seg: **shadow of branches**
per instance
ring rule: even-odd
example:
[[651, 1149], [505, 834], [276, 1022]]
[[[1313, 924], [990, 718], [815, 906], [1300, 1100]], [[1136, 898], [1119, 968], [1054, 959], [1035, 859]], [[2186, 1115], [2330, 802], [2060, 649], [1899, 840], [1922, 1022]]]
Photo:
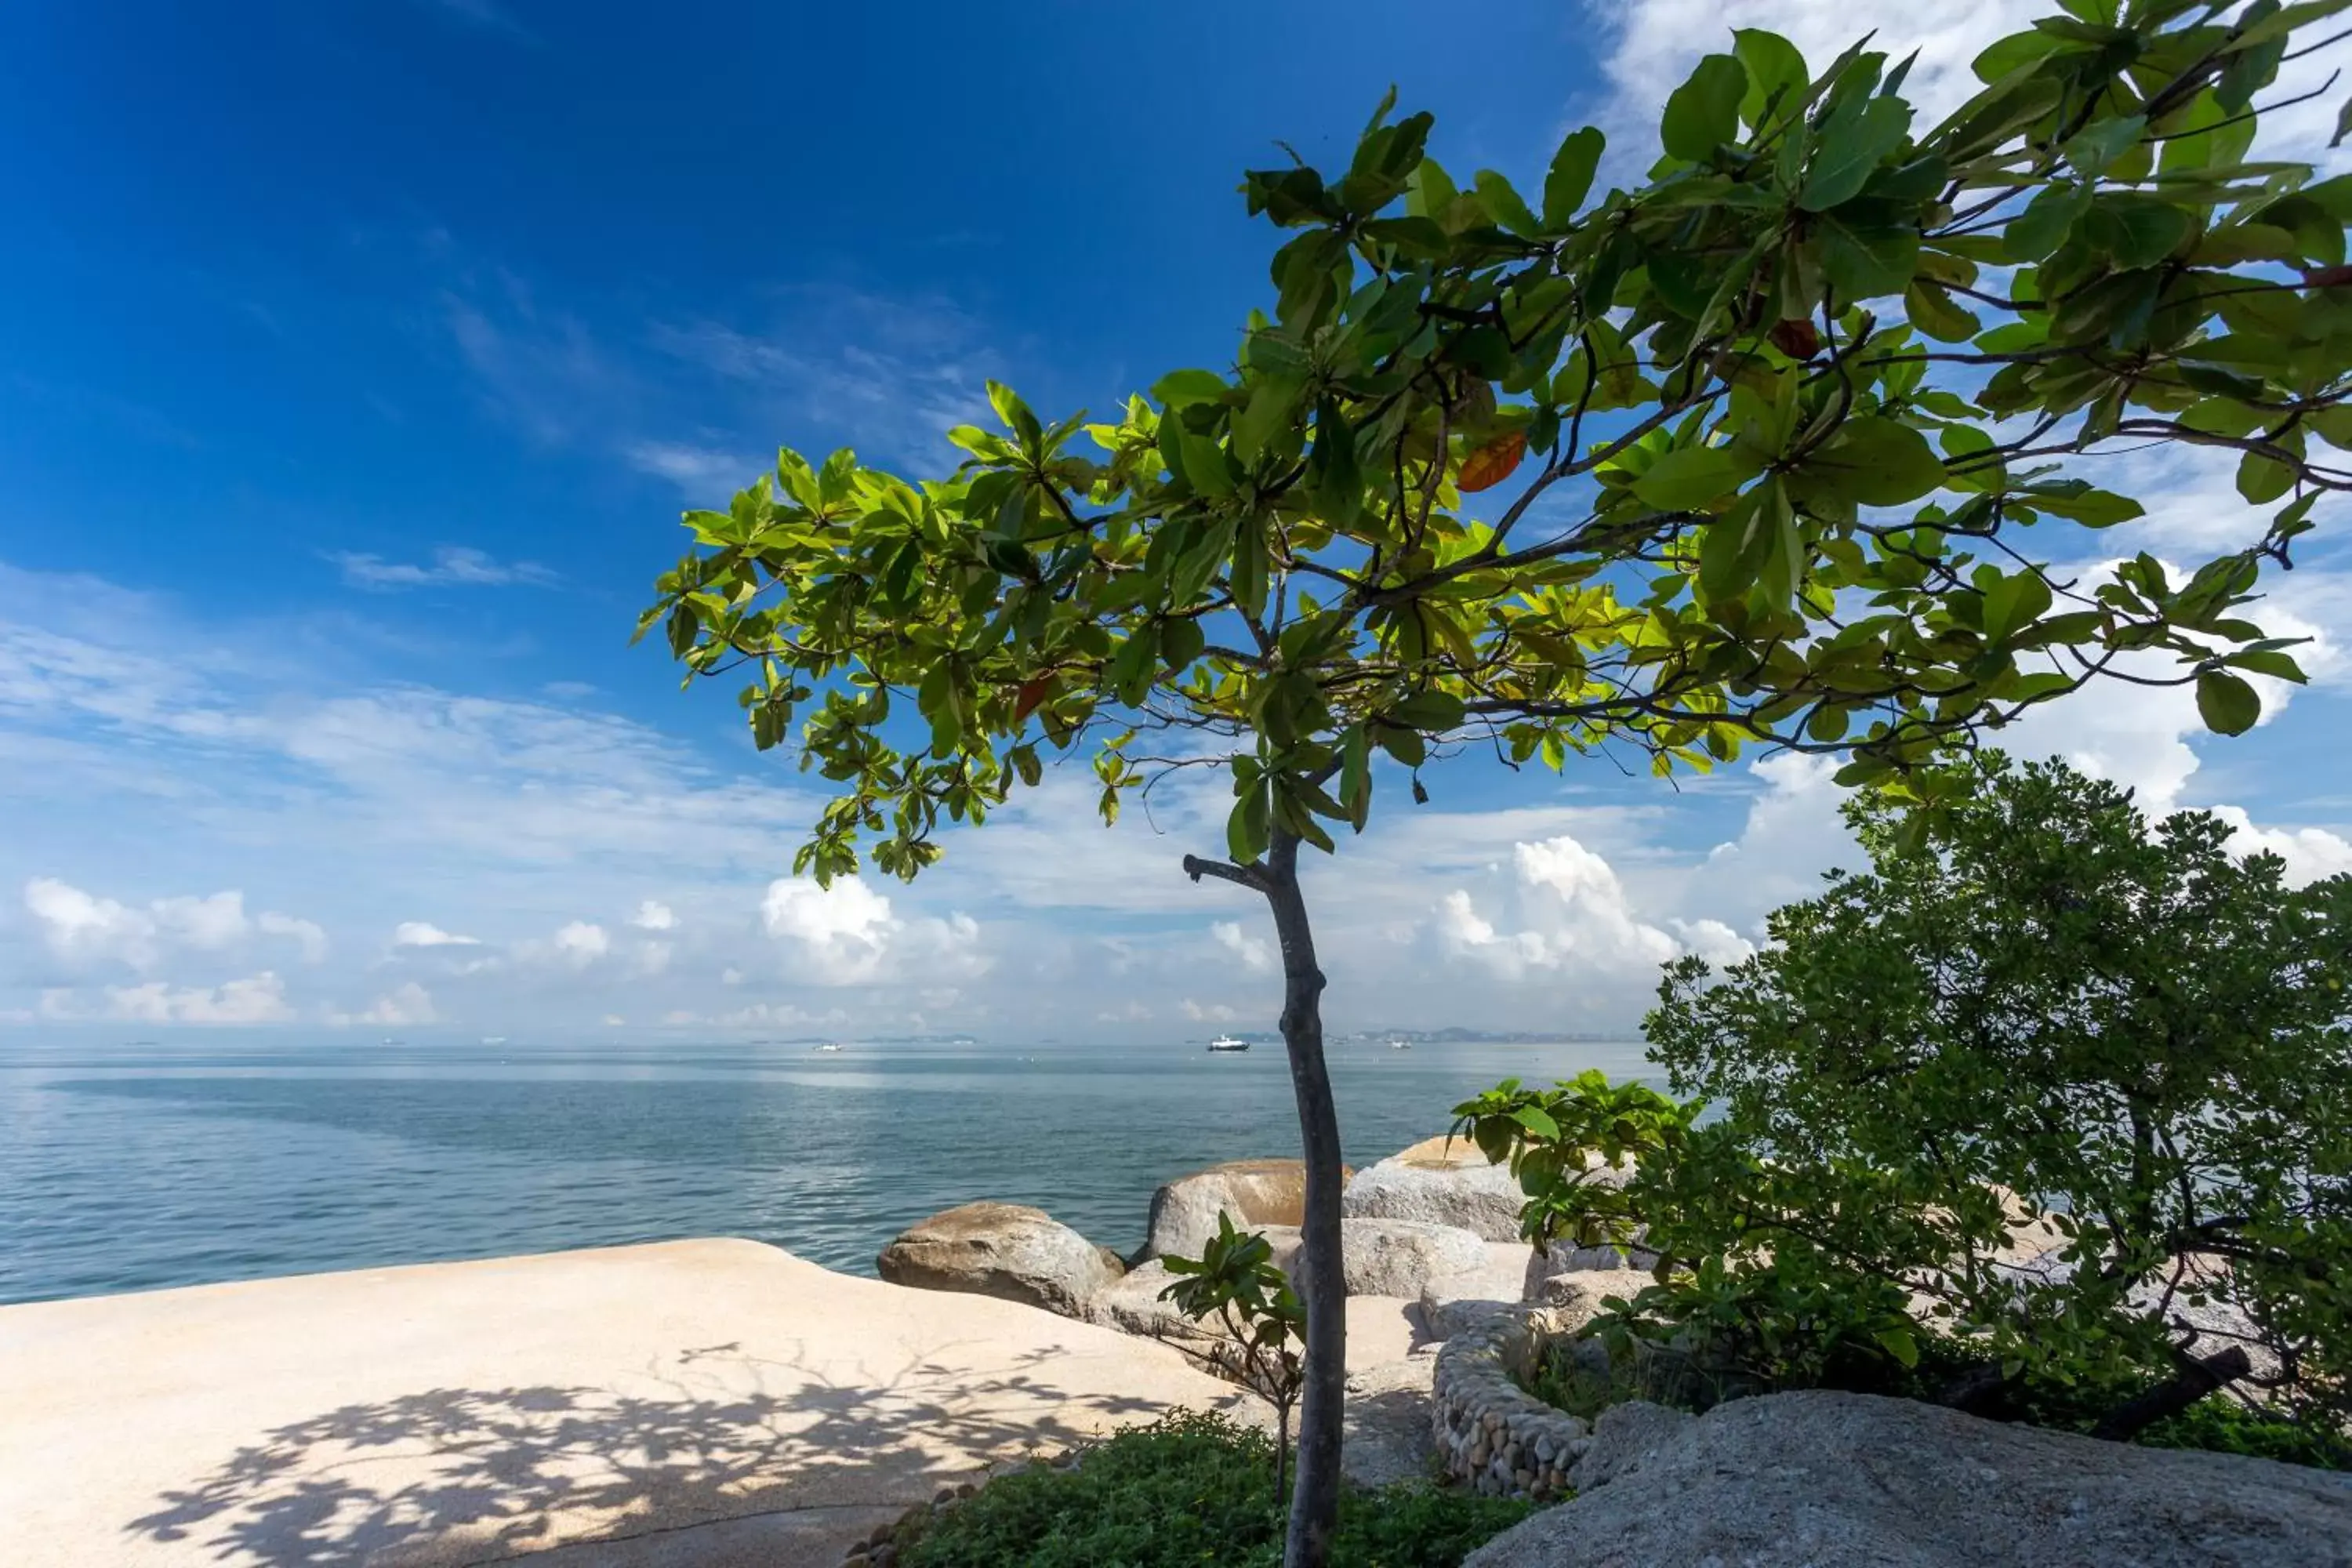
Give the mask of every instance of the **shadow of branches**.
[[756, 1359], [731, 1343], [685, 1352], [620, 1389], [550, 1385], [493, 1389], [443, 1388], [337, 1409], [271, 1430], [124, 1528], [148, 1542], [194, 1542], [218, 1560], [292, 1568], [474, 1563], [544, 1549], [558, 1543], [789, 1509], [919, 1501], [940, 1476], [1076, 1442], [1104, 1427], [1159, 1414], [1154, 1402], [1118, 1394], [1070, 1393], [1051, 1382], [1047, 1355], [1026, 1353], [983, 1372], [918, 1356], [879, 1379], [843, 1382], [794, 1360]]

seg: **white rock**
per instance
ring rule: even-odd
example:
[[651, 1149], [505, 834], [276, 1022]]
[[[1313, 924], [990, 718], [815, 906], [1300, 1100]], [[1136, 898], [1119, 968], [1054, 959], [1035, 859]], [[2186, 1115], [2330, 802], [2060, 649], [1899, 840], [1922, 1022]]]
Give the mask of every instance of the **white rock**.
[[917, 1288], [982, 1294], [1044, 1308], [1068, 1317], [1083, 1316], [1086, 1300], [1122, 1272], [1114, 1256], [1035, 1207], [982, 1201], [936, 1214], [900, 1233], [877, 1258], [877, 1271], [886, 1281]]

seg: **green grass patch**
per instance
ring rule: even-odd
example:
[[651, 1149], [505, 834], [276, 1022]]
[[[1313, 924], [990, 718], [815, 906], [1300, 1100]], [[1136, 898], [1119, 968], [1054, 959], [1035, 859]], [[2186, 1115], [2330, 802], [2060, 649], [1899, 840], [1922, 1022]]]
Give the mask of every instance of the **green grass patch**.
[[[1058, 1470], [1040, 1466], [999, 1476], [968, 1500], [901, 1531], [899, 1562], [907, 1568], [1278, 1568], [1286, 1510], [1273, 1496], [1273, 1448], [1268, 1437], [1220, 1415], [1180, 1411], [1152, 1424], [1126, 1430], [1089, 1448], [1076, 1468]], [[1422, 1486], [1346, 1491], [1331, 1559], [1334, 1568], [1454, 1568], [1470, 1550], [1527, 1516], [1532, 1505]]]

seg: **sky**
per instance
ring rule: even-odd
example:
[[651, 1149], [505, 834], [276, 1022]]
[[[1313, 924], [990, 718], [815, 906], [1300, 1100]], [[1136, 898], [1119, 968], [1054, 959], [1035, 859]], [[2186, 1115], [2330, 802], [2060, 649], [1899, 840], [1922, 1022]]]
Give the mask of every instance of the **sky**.
[[[828, 7], [583, 0], [267, 0], [231, 8], [98, 1], [0, 13], [0, 1031], [110, 1038], [236, 1026], [305, 1034], [712, 1037], [971, 1033], [996, 1039], [1176, 1040], [1273, 1026], [1280, 992], [1264, 909], [1240, 889], [1185, 880], [1180, 857], [1222, 846], [1220, 785], [1179, 784], [1106, 831], [1082, 763], [1050, 774], [911, 886], [867, 877], [821, 889], [789, 874], [822, 783], [753, 750], [727, 689], [681, 690], [663, 651], [626, 641], [654, 580], [684, 549], [680, 508], [720, 503], [785, 444], [940, 472], [946, 426], [985, 417], [984, 379], [1009, 380], [1042, 410], [1108, 409], [1172, 366], [1227, 363], [1276, 239], [1244, 215], [1238, 175], [1284, 155], [1340, 160], [1385, 87], [1439, 117], [1433, 150], [1457, 174], [1492, 165], [1531, 186], [1567, 130], [1602, 124], [1619, 179], [1638, 176], [1664, 93], [1735, 25], [1776, 27], [1823, 63], [1864, 30], [1922, 50], [1911, 84], [1935, 108], [1966, 96], [1974, 51], [2047, 8], [2001, 0], [1948, 9], [1868, 0], [1619, 0], [1608, 5], [1355, 4]], [[1677, 952], [1737, 959], [1761, 937], [1764, 914], [1853, 858], [1824, 763], [1784, 756], [1668, 785], [1603, 756], [1552, 774], [1454, 763], [1308, 874], [1334, 1027], [1627, 1028]], [[2215, 806], [2304, 879], [2352, 867], [2343, 723], [2352, 607], [2323, 540], [2262, 609], [2267, 626], [2312, 637], [2307, 689], [2270, 689], [2264, 724], [2233, 742], [2203, 736], [2186, 695], [2113, 686], [2036, 714], [2007, 740], [2130, 784], [2148, 805]], [[2100, 547], [2192, 561], [2248, 536], [2227, 469], [2172, 457], [2099, 475], [2152, 507]], [[2323, 157], [2333, 100], [2267, 130], [2273, 150]]]

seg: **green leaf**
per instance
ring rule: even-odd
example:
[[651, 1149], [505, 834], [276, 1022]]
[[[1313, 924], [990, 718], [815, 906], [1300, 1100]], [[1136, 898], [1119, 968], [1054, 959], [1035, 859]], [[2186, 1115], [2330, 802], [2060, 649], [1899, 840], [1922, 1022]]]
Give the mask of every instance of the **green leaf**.
[[1587, 126], [1564, 138], [1550, 165], [1543, 190], [1543, 217], [1546, 229], [1556, 232], [1567, 229], [1589, 193], [1605, 142], [1601, 131]]
[[1817, 221], [1822, 268], [1836, 289], [1838, 305], [1844, 306], [1906, 290], [1911, 279], [1918, 256], [1919, 236], [1916, 228], [1849, 222], [1832, 213]]
[[1474, 178], [1474, 188], [1498, 226], [1516, 234], [1530, 237], [1541, 232], [1541, 227], [1525, 202], [1503, 175], [1494, 170], [1479, 170]]
[[1265, 854], [1270, 835], [1270, 784], [1262, 778], [1244, 790], [1227, 820], [1228, 852], [1234, 863], [1245, 866], [1255, 862]]
[[1892, 1325], [1875, 1331], [1873, 1337], [1898, 1363], [1906, 1368], [1916, 1367], [1919, 1358], [1918, 1345], [1912, 1331], [1906, 1327]]
[[1631, 487], [1643, 502], [1662, 511], [1694, 510], [1735, 489], [1763, 469], [1764, 460], [1738, 447], [1695, 447], [1674, 449], [1661, 456]]
[[1831, 441], [1797, 470], [1808, 486], [1820, 487], [1864, 506], [1896, 506], [1937, 489], [1944, 481], [1944, 464], [1919, 431], [1890, 418], [1868, 416], [1850, 420]]
[[2250, 503], [2260, 505], [2277, 500], [2292, 487], [2296, 478], [2295, 469], [2255, 452], [2247, 452], [2241, 458], [2236, 474], [2236, 485], [2240, 494]]
[[1225, 379], [1214, 372], [1203, 369], [1184, 369], [1170, 373], [1152, 384], [1150, 395], [1163, 408], [1173, 409], [1192, 404], [1222, 402], [1232, 388]]
[[1941, 285], [1924, 279], [1915, 279], [1906, 292], [1906, 315], [1927, 336], [1947, 342], [1965, 342], [1976, 335], [1981, 326], [1977, 317], [1956, 302]]
[[2234, 736], [2251, 730], [2261, 717], [2261, 701], [2254, 689], [2245, 679], [2223, 670], [2214, 669], [2200, 673], [2197, 679], [2196, 697], [2200, 716], [2209, 729], [2217, 733]]
[[1464, 699], [1451, 693], [1433, 689], [1414, 693], [1391, 705], [1382, 716], [1389, 724], [1404, 726], [1426, 733], [1440, 733], [1454, 729], [1462, 723], [1465, 714]]
[[2002, 578], [1984, 593], [1983, 626], [1986, 637], [1996, 643], [2007, 640], [2047, 613], [2053, 603], [2053, 591], [2038, 573], [2023, 572]]
[[1539, 1107], [1530, 1105], [1517, 1108], [1511, 1112], [1511, 1119], [1529, 1133], [1556, 1142], [1562, 1136], [1558, 1121], [1550, 1114]]
[[1704, 57], [1689, 79], [1669, 96], [1661, 122], [1661, 142], [1668, 155], [1695, 163], [1709, 160], [1719, 145], [1735, 141], [1738, 133], [1738, 110], [1748, 85], [1747, 70], [1734, 56], [1714, 54]]
[[1746, 28], [1734, 31], [1734, 54], [1747, 70], [1748, 84], [1738, 109], [1742, 121], [1761, 130], [1768, 116], [1776, 123], [1787, 120], [1803, 100], [1810, 86], [1808, 68], [1801, 52], [1787, 38], [1763, 29]]
[[1900, 100], [1883, 96], [1870, 100], [1857, 113], [1835, 115], [1822, 129], [1796, 205], [1805, 211], [1820, 213], [1840, 205], [1858, 194], [1882, 161], [1902, 142], [1909, 125], [1911, 108]]

